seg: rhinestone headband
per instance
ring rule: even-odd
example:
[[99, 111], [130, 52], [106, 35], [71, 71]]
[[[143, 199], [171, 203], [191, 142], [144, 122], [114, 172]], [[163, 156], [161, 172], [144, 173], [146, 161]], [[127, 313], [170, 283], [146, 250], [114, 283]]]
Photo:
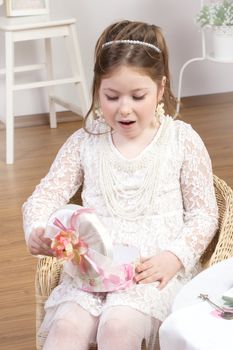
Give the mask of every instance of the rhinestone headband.
[[102, 47], [103, 48], [107, 47], [113, 44], [127, 44], [140, 45], [148, 47], [153, 49], [159, 53], [161, 53], [161, 50], [156, 46], [152, 44], [145, 42], [137, 40], [112, 40], [114, 41], [109, 41], [103, 44]]

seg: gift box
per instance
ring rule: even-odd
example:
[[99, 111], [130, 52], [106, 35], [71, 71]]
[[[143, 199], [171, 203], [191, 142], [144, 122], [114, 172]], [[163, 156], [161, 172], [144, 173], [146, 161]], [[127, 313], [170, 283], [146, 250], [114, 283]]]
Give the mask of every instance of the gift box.
[[135, 247], [124, 245], [113, 244], [109, 235], [106, 229], [93, 210], [74, 204], [68, 204], [53, 213], [49, 219], [45, 231], [45, 235], [51, 239], [52, 243], [51, 247], [56, 257], [64, 260], [64, 271], [76, 280], [78, 288], [90, 292], [109, 292], [127, 288], [134, 283], [135, 267], [140, 259], [139, 250]]

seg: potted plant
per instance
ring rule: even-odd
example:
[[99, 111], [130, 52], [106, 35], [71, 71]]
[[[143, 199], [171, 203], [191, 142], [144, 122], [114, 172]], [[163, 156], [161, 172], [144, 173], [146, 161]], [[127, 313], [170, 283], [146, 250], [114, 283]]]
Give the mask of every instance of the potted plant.
[[233, 60], [233, 1], [229, 0], [222, 0], [224, 1], [213, 2], [209, 4], [205, 4], [197, 15], [196, 18], [197, 23], [203, 28], [212, 28], [213, 34], [214, 58], [221, 60]]

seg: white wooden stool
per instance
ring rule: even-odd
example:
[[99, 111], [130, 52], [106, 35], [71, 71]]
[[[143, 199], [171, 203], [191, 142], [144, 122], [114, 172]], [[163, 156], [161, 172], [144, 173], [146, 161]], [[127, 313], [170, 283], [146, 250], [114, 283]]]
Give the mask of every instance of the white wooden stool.
[[[6, 115], [3, 121], [6, 125], [6, 163], [11, 165], [14, 161], [14, 92], [27, 89], [46, 87], [48, 88], [49, 102], [50, 128], [56, 128], [57, 124], [56, 115], [55, 104], [58, 104], [76, 113], [80, 112], [76, 106], [54, 95], [55, 86], [66, 84], [74, 83], [74, 85], [82, 95], [77, 97], [81, 107], [81, 113], [85, 114], [89, 107], [90, 100], [83, 69], [76, 30], [76, 18], [55, 18], [48, 16], [32, 16], [26, 17], [10, 18], [0, 17], [0, 31], [4, 32], [5, 40], [5, 57], [6, 67], [0, 71], [6, 75]], [[15, 55], [14, 44], [18, 42], [38, 39], [45, 39], [45, 63], [14, 67], [14, 63]], [[70, 48], [69, 56], [73, 58], [71, 61], [72, 74], [70, 77], [59, 79], [54, 79], [53, 74], [53, 65], [51, 43], [51, 38], [64, 37], [67, 41], [67, 48]], [[20, 84], [15, 84], [14, 72], [24, 72], [42, 69], [45, 68], [47, 73], [47, 80]]]

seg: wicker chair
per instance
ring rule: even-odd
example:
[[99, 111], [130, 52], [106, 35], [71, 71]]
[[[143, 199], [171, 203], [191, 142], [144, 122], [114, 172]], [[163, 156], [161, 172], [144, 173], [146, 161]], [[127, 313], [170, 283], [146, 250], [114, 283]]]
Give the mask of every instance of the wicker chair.
[[[204, 268], [205, 268], [223, 260], [233, 256], [233, 191], [224, 181], [215, 176], [214, 177], [214, 185], [219, 211], [219, 228], [201, 259]], [[36, 329], [38, 329], [44, 316], [44, 304], [51, 292], [58, 284], [62, 268], [62, 264], [56, 258], [48, 257], [43, 257], [38, 261], [35, 284], [36, 296]], [[80, 203], [80, 193], [73, 200], [73, 202]], [[37, 338], [37, 350], [41, 349]], [[146, 350], [145, 342], [142, 345], [142, 350]], [[92, 350], [96, 349], [95, 345], [91, 345], [90, 348]]]

